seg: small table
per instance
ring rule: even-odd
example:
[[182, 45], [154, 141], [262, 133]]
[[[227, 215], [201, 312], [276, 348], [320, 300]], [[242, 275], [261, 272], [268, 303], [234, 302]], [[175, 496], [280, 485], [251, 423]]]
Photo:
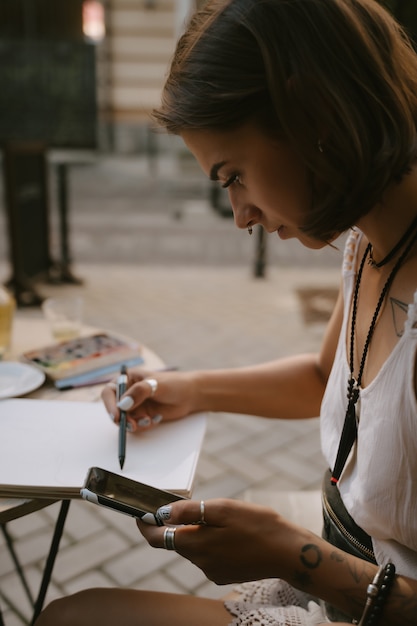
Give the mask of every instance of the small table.
[[[0, 526], [17, 572], [34, 611], [31, 624], [34, 624], [42, 609], [46, 595], [69, 507], [70, 500], [63, 500], [57, 519], [37, 598], [33, 599], [25, 578], [24, 573], [14, 548], [12, 539], [7, 530], [7, 523], [51, 505], [58, 501], [49, 499], [26, 499], [0, 498]], [[18, 356], [23, 352], [53, 343], [53, 340], [46, 322], [42, 317], [35, 317], [26, 311], [21, 313], [17, 312], [13, 326], [11, 350], [8, 360], [18, 360]], [[60, 391], [55, 388], [52, 382], [46, 381], [41, 387], [24, 396], [28, 398], [49, 399], [58, 399], [68, 401], [100, 401], [103, 384], [64, 391]], [[142, 353], [144, 360], [143, 367], [151, 370], [158, 369], [164, 366], [162, 360], [146, 346], [142, 346]], [[100, 331], [96, 327], [83, 326], [81, 334], [86, 335]], [[0, 608], [0, 626], [3, 626], [3, 622]]]

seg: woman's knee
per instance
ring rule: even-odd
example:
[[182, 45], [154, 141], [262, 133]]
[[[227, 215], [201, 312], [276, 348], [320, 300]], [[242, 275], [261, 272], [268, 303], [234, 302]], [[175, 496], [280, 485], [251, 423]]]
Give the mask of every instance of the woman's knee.
[[64, 606], [65, 602], [65, 599], [59, 599], [51, 602], [42, 612], [36, 622], [34, 626], [51, 626], [54, 624], [61, 624], [62, 626], [66, 623], [64, 618], [65, 614]]
[[96, 601], [96, 596], [99, 590], [89, 589], [77, 593], [73, 595], [54, 600], [44, 609], [36, 622], [35, 626], [71, 626], [75, 625], [82, 626], [85, 624], [92, 626], [93, 622], [89, 619], [90, 611], [85, 607], [93, 607]]

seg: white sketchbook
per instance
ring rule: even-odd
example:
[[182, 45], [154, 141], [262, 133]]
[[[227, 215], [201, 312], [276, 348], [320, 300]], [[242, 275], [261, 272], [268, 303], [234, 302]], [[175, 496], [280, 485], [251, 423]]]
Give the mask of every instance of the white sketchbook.
[[60, 499], [79, 497], [88, 469], [94, 465], [158, 488], [168, 490], [186, 496], [191, 496], [196, 468], [205, 432], [206, 419], [204, 414], [193, 415], [178, 421], [163, 423], [151, 430], [133, 434], [127, 433], [126, 458], [123, 470], [120, 470], [118, 455], [118, 429], [111, 421], [102, 402], [74, 402], [28, 399], [8, 399], [0, 401], [0, 496], [23, 498], [39, 497]]

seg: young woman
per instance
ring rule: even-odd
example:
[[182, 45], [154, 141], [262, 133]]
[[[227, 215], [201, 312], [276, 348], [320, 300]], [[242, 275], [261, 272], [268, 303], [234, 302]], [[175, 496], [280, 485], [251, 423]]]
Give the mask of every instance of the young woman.
[[[417, 622], [417, 237], [417, 57], [400, 28], [375, 0], [210, 0], [194, 17], [178, 45], [155, 119], [170, 132], [180, 134], [209, 177], [228, 189], [237, 227], [250, 230], [258, 223], [281, 239], [296, 238], [309, 249], [330, 245], [341, 232], [350, 231], [344, 254], [340, 295], [319, 355], [301, 355], [258, 366], [231, 370], [142, 374], [131, 372], [128, 390], [118, 407], [126, 410], [133, 428], [153, 427], [152, 417], [172, 420], [197, 411], [224, 411], [290, 419], [321, 415], [322, 448], [330, 469], [323, 482], [324, 524], [323, 539], [295, 525], [268, 508], [231, 500], [181, 501], [161, 509], [167, 527], [155, 527], [138, 522], [139, 529], [153, 547], [175, 549], [218, 583], [241, 583], [227, 601], [117, 589], [88, 590], [49, 605], [36, 626], [63, 624], [143, 626], [312, 625], [328, 622], [411, 626]], [[119, 412], [111, 384], [102, 395], [107, 407], [118, 422]]]

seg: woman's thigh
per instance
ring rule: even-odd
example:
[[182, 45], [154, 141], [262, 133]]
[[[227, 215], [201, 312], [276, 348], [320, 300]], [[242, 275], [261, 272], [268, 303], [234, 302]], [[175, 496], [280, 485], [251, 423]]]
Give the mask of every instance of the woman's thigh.
[[229, 612], [225, 609], [222, 601], [186, 595], [133, 590], [97, 588], [86, 590], [70, 596], [52, 602], [43, 612], [36, 622], [36, 626], [115, 626], [182, 626], [226, 626], [230, 623], [232, 618]]

